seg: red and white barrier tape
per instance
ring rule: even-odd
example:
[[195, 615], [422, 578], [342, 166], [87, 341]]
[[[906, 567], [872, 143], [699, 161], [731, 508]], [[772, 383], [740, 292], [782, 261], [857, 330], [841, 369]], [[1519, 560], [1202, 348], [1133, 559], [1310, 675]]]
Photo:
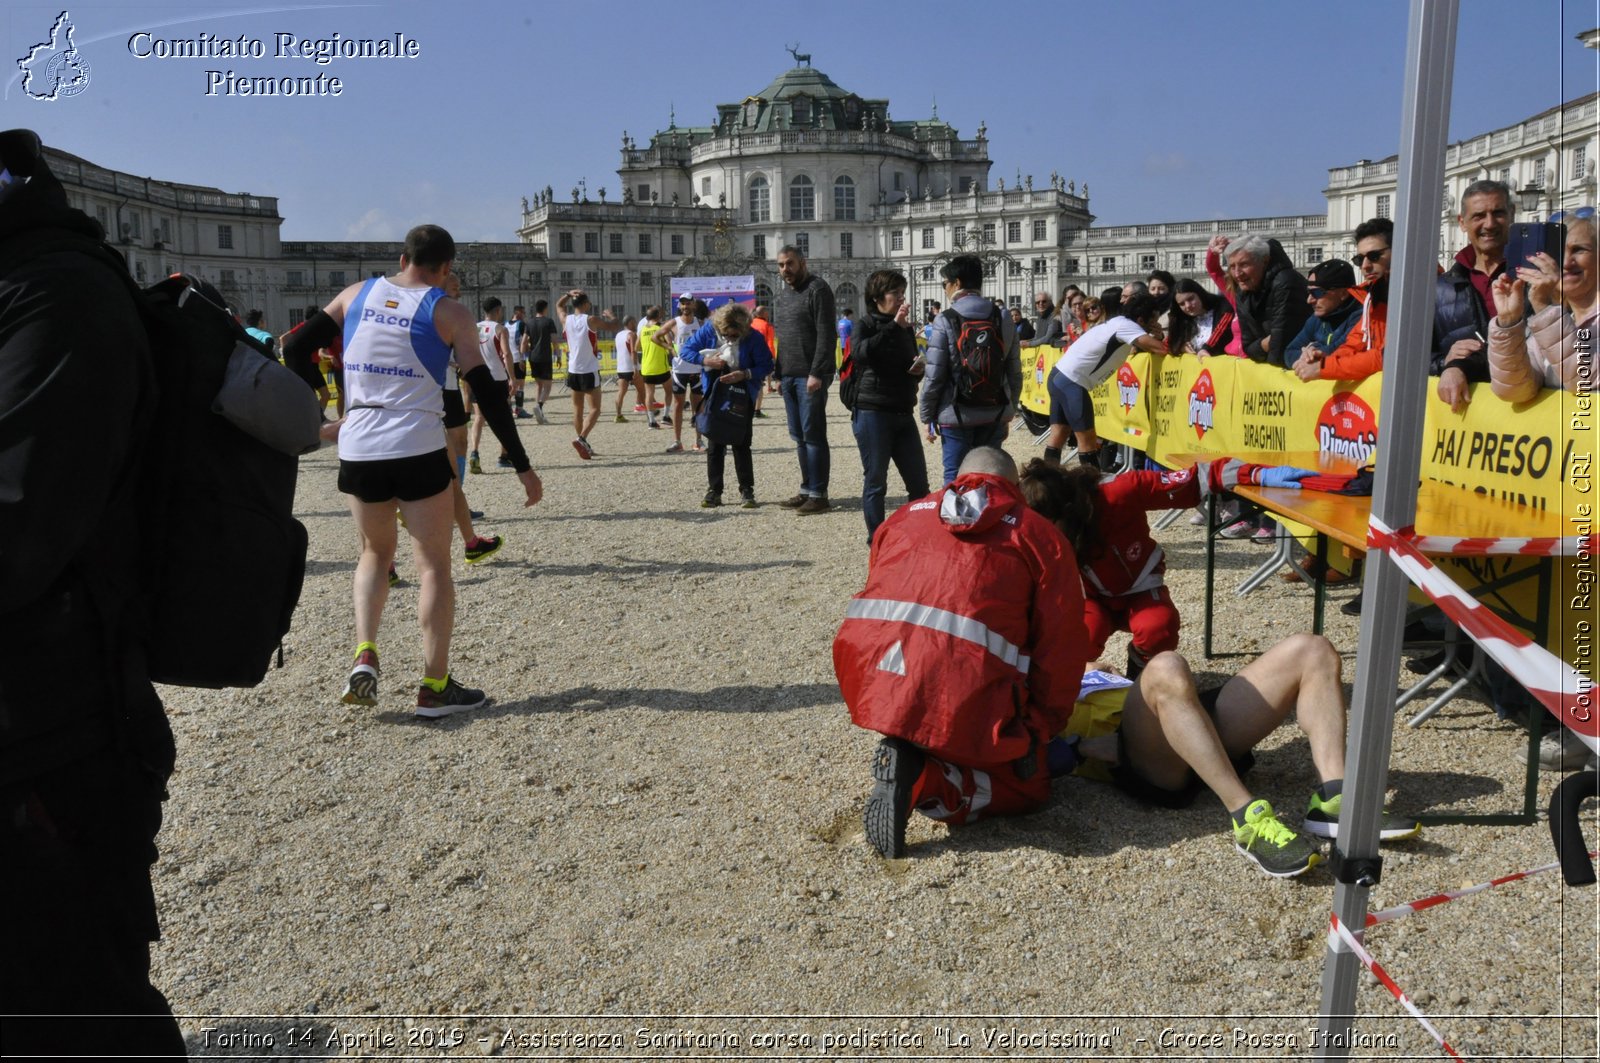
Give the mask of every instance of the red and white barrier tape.
[[1409, 528], [1404, 534], [1394, 532], [1374, 515], [1369, 520], [1368, 549], [1387, 552], [1409, 580], [1432, 600], [1458, 626], [1592, 750], [1600, 754], [1600, 718], [1594, 703], [1600, 694], [1586, 677], [1522, 633], [1459, 587], [1421, 553]]
[[1330, 948], [1337, 950], [1340, 941], [1360, 959], [1362, 963], [1391, 993], [1401, 1006], [1417, 1020], [1449, 1055], [1458, 1060], [1464, 1059], [1442, 1036], [1356, 938], [1335, 914], [1331, 916]]
[[[1440, 905], [1496, 887], [1561, 868], [1559, 862], [1553, 862], [1526, 871], [1518, 872], [1458, 890], [1437, 894], [1411, 902], [1390, 907], [1366, 916], [1366, 927], [1370, 927], [1397, 920]], [[1592, 859], [1600, 856], [1600, 851], [1592, 851], [1588, 854]]]
[[1526, 538], [1468, 538], [1430, 535], [1410, 537], [1419, 550], [1428, 554], [1458, 556], [1508, 555], [1542, 557], [1567, 557], [1600, 554], [1600, 535]]

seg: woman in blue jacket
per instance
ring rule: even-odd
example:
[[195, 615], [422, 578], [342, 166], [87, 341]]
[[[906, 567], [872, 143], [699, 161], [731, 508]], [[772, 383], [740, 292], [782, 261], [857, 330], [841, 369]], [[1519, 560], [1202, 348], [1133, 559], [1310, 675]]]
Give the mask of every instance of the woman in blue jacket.
[[[773, 360], [765, 338], [751, 328], [751, 311], [740, 303], [728, 303], [717, 309], [708, 322], [687, 338], [680, 348], [681, 360], [701, 365], [703, 392], [709, 402], [713, 383], [742, 384], [749, 396], [752, 411], [763, 383], [772, 370]], [[722, 505], [726, 454], [731, 448], [743, 508], [755, 509], [753, 459], [748, 436], [744, 442], [730, 444], [708, 440], [707, 462], [708, 490], [702, 502], [704, 509]]]

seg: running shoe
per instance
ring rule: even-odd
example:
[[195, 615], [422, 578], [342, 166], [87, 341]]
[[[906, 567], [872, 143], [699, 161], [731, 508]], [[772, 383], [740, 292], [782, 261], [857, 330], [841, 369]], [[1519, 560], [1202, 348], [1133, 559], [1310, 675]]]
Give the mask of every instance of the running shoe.
[[469, 508], [469, 517], [473, 520], [482, 520], [485, 515], [483, 511], [474, 510]]
[[702, 442], [697, 440], [692, 449], [695, 453], [702, 453], [706, 451], [706, 447]]
[[514, 416], [518, 419], [530, 419], [532, 415], [528, 413], [526, 409], [520, 407], [515, 410]]
[[703, 499], [701, 505], [702, 508], [715, 508], [722, 506], [722, 497], [720, 492], [712, 491], [708, 490]]
[[592, 455], [592, 451], [581, 437], [572, 440], [572, 444], [581, 459], [586, 461], [591, 459]]
[[465, 551], [465, 561], [470, 564], [475, 564], [487, 559], [500, 550], [503, 544], [503, 538], [499, 536], [478, 536], [470, 543], [466, 544]]
[[662, 426], [657, 422], [652, 420], [647, 425], [648, 429], [653, 430], [660, 430]]
[[641, 404], [636, 404], [633, 408], [633, 412], [638, 413], [646, 413], [647, 409], [645, 405]]
[[681, 442], [675, 441], [673, 444], [666, 448], [665, 453], [682, 453], [684, 449]]
[[658, 402], [654, 402], [650, 404], [650, 408], [657, 411], [661, 410], [665, 408], [663, 403]]
[[663, 414], [661, 417], [661, 423], [670, 427], [673, 423], [670, 415]]
[[445, 689], [437, 693], [425, 684], [419, 685], [415, 715], [420, 718], [433, 719], [481, 707], [488, 701], [484, 691], [463, 686], [451, 677], [447, 677]]
[[509, 456], [502, 456], [497, 459], [497, 467], [508, 469], [513, 468], [513, 464]]
[[768, 416], [762, 411], [758, 409], [753, 412], [753, 417], [758, 418], [765, 418]]
[[1219, 533], [1223, 538], [1232, 539], [1242, 539], [1251, 536], [1257, 527], [1252, 519], [1239, 519], [1222, 528]]
[[876, 851], [885, 858], [898, 859], [906, 856], [905, 833], [909, 819], [912, 790], [924, 766], [924, 753], [911, 743], [897, 738], [884, 738], [879, 743], [872, 757], [873, 787], [865, 804], [864, 819], [866, 838]]
[[474, 474], [482, 474], [483, 470], [480, 461], [478, 452], [472, 451], [469, 457], [469, 473]]
[[372, 706], [377, 705], [377, 697], [379, 673], [379, 664], [377, 652], [372, 649], [364, 649], [356, 654], [354, 666], [348, 678], [346, 687], [341, 697], [342, 702], [349, 705]]
[[[1337, 839], [1342, 797], [1342, 793], [1326, 800], [1314, 791], [1310, 799], [1308, 812], [1303, 820], [1303, 827], [1306, 833], [1320, 838]], [[1381, 812], [1379, 839], [1385, 841], [1398, 840], [1416, 837], [1421, 831], [1421, 823], [1414, 819], [1396, 816], [1386, 808]]]
[[1277, 542], [1278, 531], [1275, 526], [1258, 528], [1250, 535], [1250, 541], [1257, 545], [1271, 545]]
[[1267, 800], [1257, 799], [1246, 808], [1244, 823], [1233, 823], [1233, 835], [1237, 850], [1258, 865], [1265, 874], [1274, 877], [1292, 877], [1300, 875], [1321, 861], [1321, 856], [1314, 844], [1282, 823]]
[[741, 507], [745, 509], [755, 509], [759, 507], [753, 492], [741, 492]]
[[614, 419], [614, 423], [624, 424], [629, 422], [628, 418], [621, 414], [617, 414]]
[[534, 410], [534, 416], [538, 424], [543, 425], [548, 425], [549, 421], [547, 416], [544, 411], [542, 406], [536, 406]]

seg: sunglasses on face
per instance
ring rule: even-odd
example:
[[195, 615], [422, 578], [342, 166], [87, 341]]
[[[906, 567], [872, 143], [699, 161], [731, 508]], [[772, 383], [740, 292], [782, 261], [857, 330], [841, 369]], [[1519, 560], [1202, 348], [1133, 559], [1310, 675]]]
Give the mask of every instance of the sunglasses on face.
[[1320, 299], [1329, 293], [1346, 291], [1346, 288], [1324, 288], [1312, 287], [1308, 289], [1310, 296], [1314, 299]]
[[1379, 264], [1384, 254], [1388, 252], [1389, 248], [1383, 248], [1375, 251], [1371, 251], [1364, 254], [1359, 252], [1354, 255], [1352, 259], [1353, 264], [1358, 268], [1362, 266], [1365, 261], [1375, 265]]

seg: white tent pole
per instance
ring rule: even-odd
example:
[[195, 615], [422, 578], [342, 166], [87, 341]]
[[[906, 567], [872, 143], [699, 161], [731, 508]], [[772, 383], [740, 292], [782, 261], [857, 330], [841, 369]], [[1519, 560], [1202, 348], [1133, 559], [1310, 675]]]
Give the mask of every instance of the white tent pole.
[[[1439, 227], [1458, 15], [1458, 0], [1411, 0], [1399, 154], [1398, 199], [1377, 452], [1377, 473], [1371, 513], [1395, 530], [1414, 524], [1431, 349]], [[1333, 912], [1354, 934], [1364, 927], [1369, 891], [1379, 876], [1378, 831], [1387, 778], [1408, 580], [1384, 552], [1369, 553], [1363, 590], [1364, 609], [1357, 660], [1342, 809], [1332, 865], [1336, 883]], [[1331, 933], [1323, 978], [1317, 1054], [1320, 1058], [1341, 1059], [1348, 1057], [1359, 960]]]

